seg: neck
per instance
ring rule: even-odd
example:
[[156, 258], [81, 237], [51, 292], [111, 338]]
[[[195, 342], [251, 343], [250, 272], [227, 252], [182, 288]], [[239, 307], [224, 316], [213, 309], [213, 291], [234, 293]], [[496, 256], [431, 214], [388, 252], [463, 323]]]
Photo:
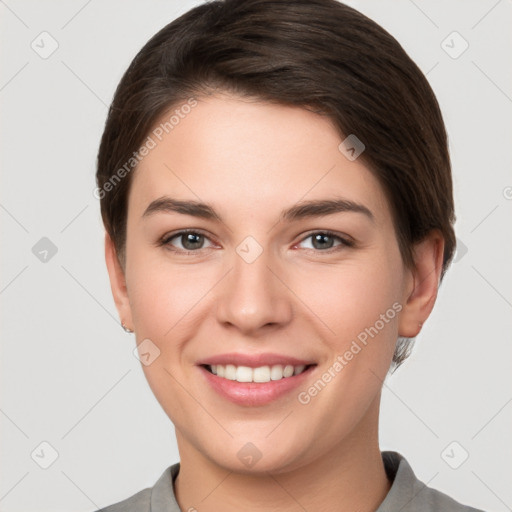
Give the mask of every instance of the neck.
[[342, 442], [293, 470], [252, 474], [237, 473], [217, 465], [199, 452], [176, 430], [180, 455], [180, 471], [174, 485], [176, 498], [181, 509], [185, 511], [194, 510], [205, 512], [222, 510], [226, 512], [239, 511], [277, 511], [284, 512], [300, 510], [336, 510], [340, 512], [374, 512], [383, 501], [391, 486], [386, 474], [378, 443], [378, 403]]

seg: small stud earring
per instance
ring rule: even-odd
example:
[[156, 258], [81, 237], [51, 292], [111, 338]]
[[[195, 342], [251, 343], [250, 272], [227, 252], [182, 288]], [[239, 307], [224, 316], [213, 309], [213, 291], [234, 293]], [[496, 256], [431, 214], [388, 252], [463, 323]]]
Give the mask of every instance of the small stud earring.
[[123, 329], [126, 333], [133, 333], [134, 331], [128, 328], [123, 324], [125, 323], [121, 323], [121, 325]]

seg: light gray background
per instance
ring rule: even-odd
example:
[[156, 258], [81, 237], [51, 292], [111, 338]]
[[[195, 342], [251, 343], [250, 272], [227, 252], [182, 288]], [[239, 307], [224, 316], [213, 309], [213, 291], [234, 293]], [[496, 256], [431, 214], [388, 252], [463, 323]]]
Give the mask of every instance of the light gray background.
[[[178, 460], [173, 427], [153, 397], [134, 354], [135, 339], [121, 330], [110, 291], [103, 256], [103, 234], [98, 201], [93, 197], [95, 157], [107, 110], [118, 81], [136, 52], [155, 32], [199, 1], [74, 0], [70, 1], [0, 0], [2, 37], [0, 90], [2, 138], [0, 216], [2, 227], [0, 298], [2, 310], [2, 360], [0, 418], [3, 469], [0, 484], [0, 511], [88, 511], [120, 500], [155, 482], [164, 468]], [[457, 235], [468, 251], [460, 251], [441, 288], [437, 308], [419, 336], [412, 356], [384, 385], [380, 446], [404, 453], [420, 479], [462, 501], [490, 511], [512, 510], [512, 464], [511, 307], [512, 216], [511, 129], [512, 98], [510, 61], [512, 0], [479, 0], [362, 0], [350, 3], [391, 31], [426, 74], [438, 97], [450, 137], [458, 220]], [[42, 263], [31, 250], [42, 237], [48, 237], [58, 248], [57, 254]], [[38, 34], [47, 30], [60, 46], [45, 60], [31, 48], [32, 41], [48, 50], [52, 41]], [[456, 30], [470, 45], [456, 60], [446, 53], [461, 50], [463, 42], [454, 35], [442, 42]], [[49, 442], [59, 457], [47, 470], [38, 465], [50, 462], [51, 450], [40, 443]], [[457, 470], [448, 466], [460, 461], [464, 449], [470, 456]], [[459, 444], [444, 457], [440, 455], [453, 440]]]

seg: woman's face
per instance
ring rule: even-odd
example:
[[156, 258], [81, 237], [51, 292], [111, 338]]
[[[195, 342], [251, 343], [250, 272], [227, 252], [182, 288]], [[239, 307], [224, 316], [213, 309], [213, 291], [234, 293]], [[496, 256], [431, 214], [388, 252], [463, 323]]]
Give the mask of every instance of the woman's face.
[[126, 301], [116, 300], [124, 323], [135, 330], [146, 377], [154, 393], [175, 426], [181, 454], [205, 458], [233, 471], [284, 471], [304, 465], [327, 453], [346, 451], [376, 437], [380, 391], [394, 351], [415, 279], [402, 263], [390, 210], [380, 184], [358, 158], [350, 160], [338, 147], [343, 140], [328, 119], [302, 109], [246, 100], [231, 96], [216, 96], [202, 99], [171, 128], [149, 134], [157, 145], [143, 158], [135, 172], [129, 198], [125, 271]]

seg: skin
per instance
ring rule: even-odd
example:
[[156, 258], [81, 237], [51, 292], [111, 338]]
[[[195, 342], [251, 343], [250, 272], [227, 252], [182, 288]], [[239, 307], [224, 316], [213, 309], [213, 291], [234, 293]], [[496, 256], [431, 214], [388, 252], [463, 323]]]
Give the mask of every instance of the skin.
[[[390, 487], [381, 458], [378, 441], [379, 408], [382, 385], [388, 371], [398, 335], [415, 337], [434, 306], [441, 272], [443, 237], [435, 230], [414, 248], [414, 268], [406, 267], [401, 258], [389, 205], [379, 183], [360, 158], [350, 162], [337, 148], [343, 138], [328, 119], [301, 108], [278, 105], [218, 93], [210, 98], [198, 98], [198, 104], [142, 161], [135, 172], [129, 198], [125, 266], [120, 265], [112, 241], [106, 235], [106, 260], [116, 305], [123, 324], [135, 331], [137, 343], [149, 338], [161, 355], [143, 369], [152, 391], [175, 426], [181, 466], [174, 488], [181, 510], [303, 510], [376, 511]], [[229, 352], [256, 354], [270, 352], [316, 361], [316, 366], [305, 385], [270, 404], [256, 407], [235, 405], [220, 396], [207, 384], [196, 363], [206, 357]], [[297, 395], [319, 379], [365, 328], [372, 326], [396, 302], [402, 308], [307, 405], [299, 402]], [[280, 222], [280, 211], [307, 200], [344, 198], [362, 204], [372, 212], [373, 218], [353, 211]], [[181, 200], [205, 201], [216, 209], [223, 222], [174, 212], [161, 212], [142, 216], [150, 202], [165, 195]], [[184, 254], [183, 237], [175, 237], [165, 245], [158, 245], [163, 237], [191, 227], [206, 237], [193, 254]], [[252, 236], [264, 251], [253, 263], [247, 263], [235, 250], [247, 236]], [[328, 229], [355, 242], [351, 248], [335, 237], [322, 247], [314, 246], [311, 233]], [[236, 454], [249, 441], [258, 448], [262, 458], [249, 469]]]

